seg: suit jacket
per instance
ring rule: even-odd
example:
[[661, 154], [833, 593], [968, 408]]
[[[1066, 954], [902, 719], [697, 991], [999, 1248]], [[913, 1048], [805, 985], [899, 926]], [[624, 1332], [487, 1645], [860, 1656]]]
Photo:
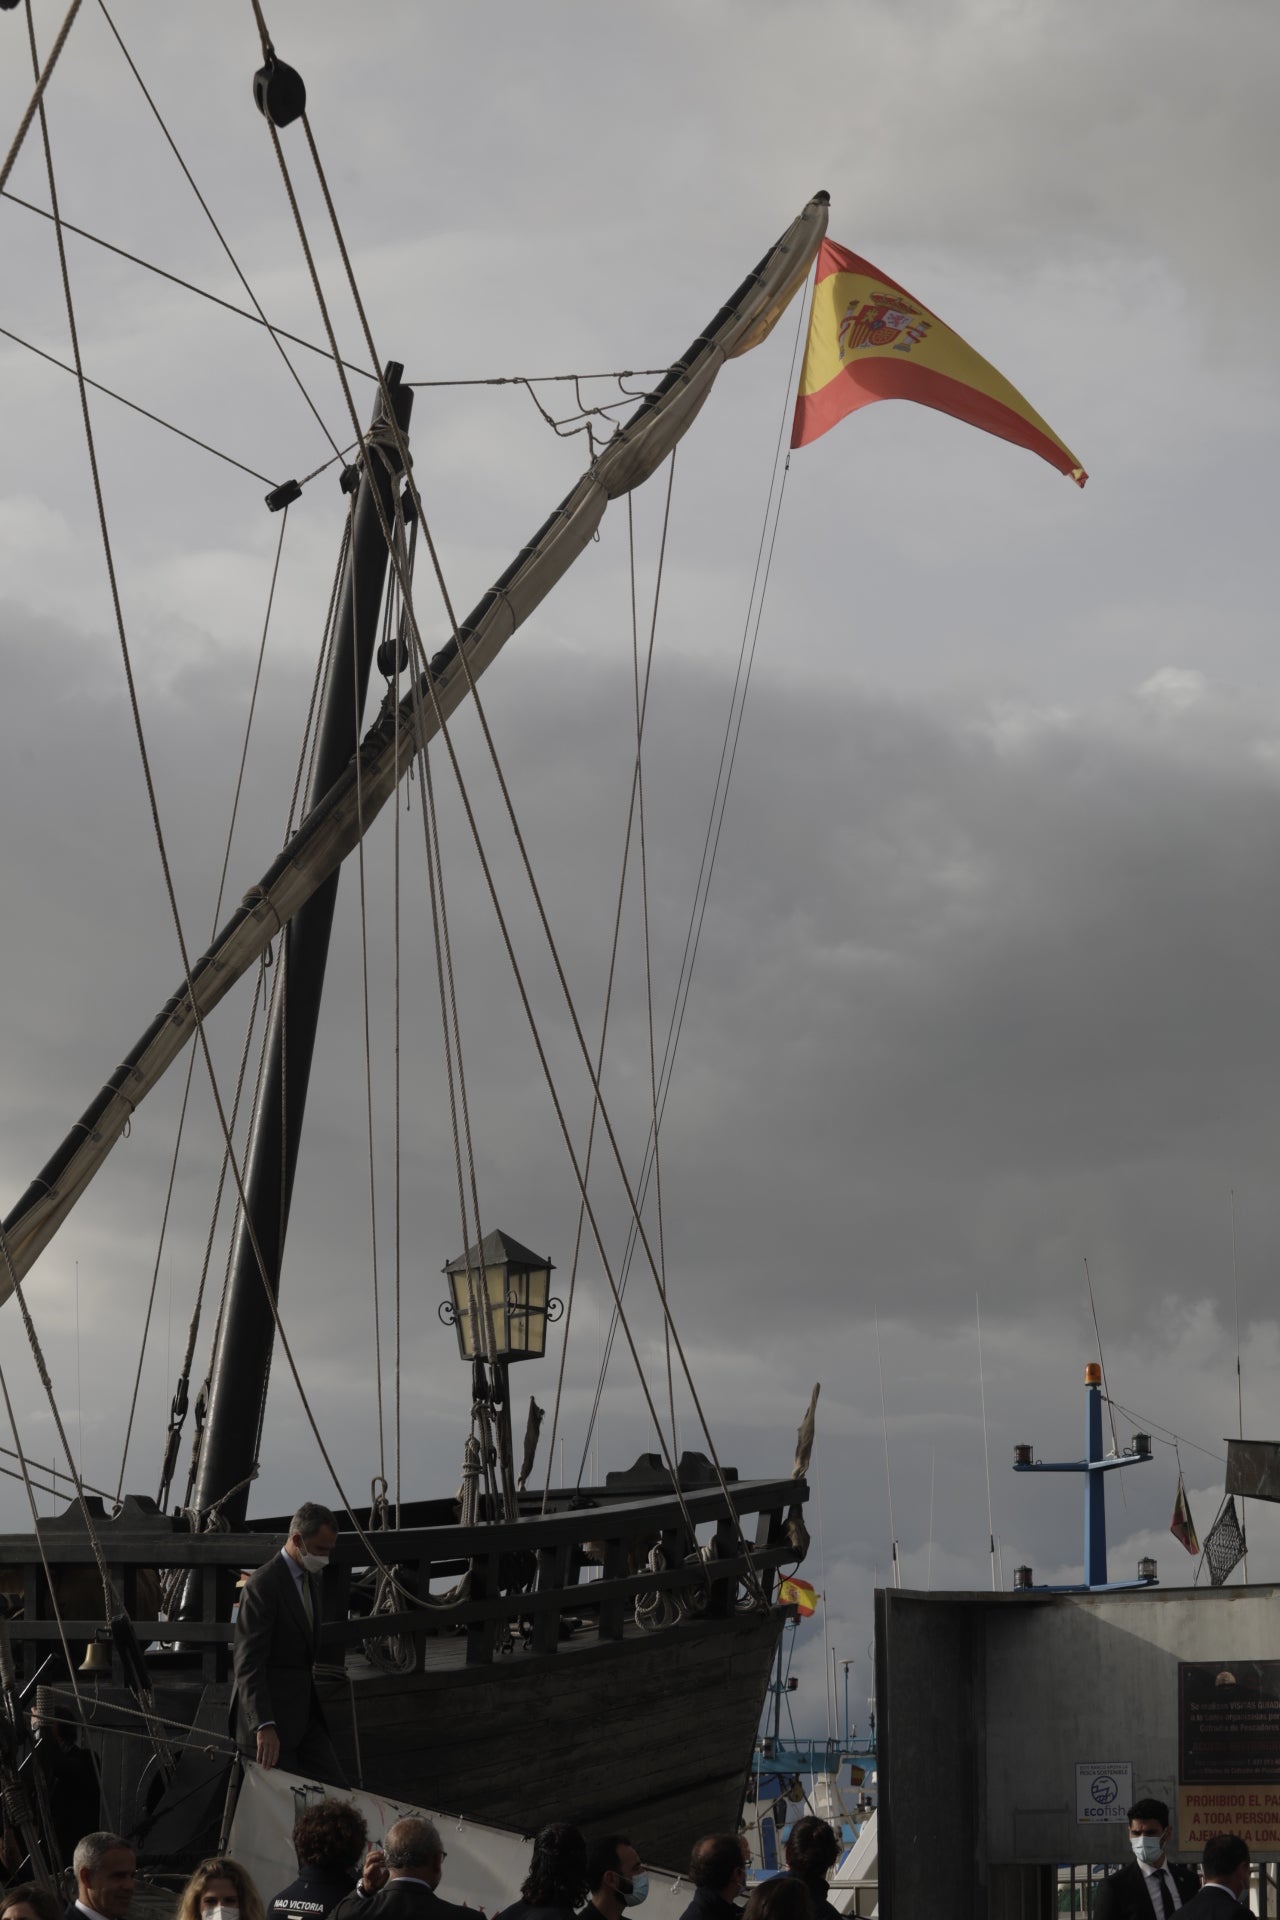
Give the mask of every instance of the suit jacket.
[[[1155, 1920], [1156, 1914], [1142, 1869], [1135, 1859], [1108, 1877], [1098, 1889], [1094, 1907], [1094, 1920]], [[1196, 1869], [1183, 1863], [1166, 1861], [1166, 1866], [1172, 1875], [1185, 1909], [1199, 1888], [1200, 1880]]]
[[253, 1574], [242, 1591], [234, 1630], [234, 1680], [231, 1707], [234, 1733], [241, 1750], [253, 1751], [257, 1729], [266, 1721], [274, 1722], [283, 1749], [297, 1748], [313, 1723], [326, 1724], [314, 1683], [313, 1668], [319, 1649], [321, 1627], [321, 1587], [318, 1578], [303, 1571], [312, 1603], [312, 1624], [308, 1624], [298, 1587], [281, 1553], [276, 1554]]
[[477, 1920], [474, 1911], [442, 1899], [424, 1883], [410, 1879], [393, 1879], [374, 1895], [362, 1898], [357, 1890], [349, 1895], [333, 1910], [328, 1920]]
[[1208, 1883], [1180, 1910], [1194, 1920], [1230, 1920], [1233, 1912], [1238, 1915], [1244, 1911], [1227, 1888]]

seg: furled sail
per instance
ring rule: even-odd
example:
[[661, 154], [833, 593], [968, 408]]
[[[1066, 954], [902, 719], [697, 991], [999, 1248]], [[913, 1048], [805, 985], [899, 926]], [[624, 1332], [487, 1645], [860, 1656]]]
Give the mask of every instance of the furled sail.
[[12, 1275], [23, 1277], [79, 1199], [138, 1107], [195, 1033], [197, 1011], [202, 1020], [257, 961], [280, 930], [353, 849], [412, 764], [414, 754], [466, 699], [469, 678], [477, 679], [512, 634], [537, 607], [590, 541], [610, 500], [631, 491], [650, 477], [693, 423], [724, 361], [763, 341], [804, 281], [826, 230], [828, 195], [817, 194], [599, 455], [585, 474], [464, 621], [457, 634], [430, 663], [430, 690], [424, 682], [381, 712], [351, 763], [191, 969], [191, 981], [172, 996], [5, 1220], [8, 1259], [0, 1262], [0, 1303], [12, 1292]]

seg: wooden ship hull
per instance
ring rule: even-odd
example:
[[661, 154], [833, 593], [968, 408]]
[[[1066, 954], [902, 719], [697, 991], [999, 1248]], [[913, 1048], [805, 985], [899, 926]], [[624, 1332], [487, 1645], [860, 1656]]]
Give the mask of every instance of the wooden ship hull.
[[[626, 1828], [654, 1864], [684, 1869], [694, 1839], [738, 1825], [779, 1632], [789, 1612], [774, 1601], [779, 1571], [798, 1561], [803, 1480], [714, 1482], [701, 1461], [684, 1457], [680, 1495], [654, 1487], [656, 1462], [610, 1479], [614, 1485], [533, 1501], [515, 1522], [460, 1526], [451, 1501], [405, 1509], [401, 1529], [369, 1536], [402, 1587], [403, 1609], [368, 1617], [373, 1581], [358, 1534], [343, 1533], [325, 1577], [325, 1663], [317, 1671], [326, 1713], [349, 1783], [410, 1803], [531, 1833], [550, 1820], [572, 1820], [590, 1835]], [[103, 1781], [103, 1821], [137, 1837], [142, 1861], [179, 1871], [218, 1844], [234, 1757], [228, 1729], [235, 1578], [283, 1546], [288, 1521], [268, 1520], [246, 1532], [194, 1535], [146, 1501], [127, 1500], [119, 1516], [95, 1515], [95, 1530], [128, 1613], [104, 1624], [94, 1550], [78, 1506], [40, 1528], [41, 1555], [30, 1536], [0, 1536], [0, 1580], [21, 1611], [5, 1628], [23, 1703], [67, 1712], [76, 1698]], [[184, 1621], [150, 1617], [166, 1576], [200, 1601]], [[153, 1753], [166, 1740], [172, 1749], [163, 1793]]]

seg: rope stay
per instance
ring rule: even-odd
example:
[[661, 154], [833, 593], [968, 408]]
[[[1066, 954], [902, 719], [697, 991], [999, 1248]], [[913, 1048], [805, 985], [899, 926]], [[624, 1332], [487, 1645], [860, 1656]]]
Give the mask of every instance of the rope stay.
[[[459, 645], [460, 632], [408, 456], [407, 443], [397, 423], [384, 376], [380, 380], [388, 431], [394, 436], [453, 634], [458, 658], [485, 741], [579, 1049], [597, 1097], [601, 1094], [581, 1025], [476, 684], [467, 650]], [[557, 1092], [466, 787], [430, 672], [425, 676], [483, 872], [568, 1153], [583, 1197], [643, 1392], [671, 1474], [673, 1489], [688, 1520], [678, 1472], [664, 1438], [631, 1331], [621, 1311], [621, 1299], [571, 1141], [564, 1111]], [[748, 1568], [748, 1582], [757, 1605], [767, 1603], [678, 1332], [672, 1325], [660, 1276], [607, 1108], [601, 1098], [600, 1109], [614, 1162], [655, 1284], [728, 1511], [738, 1533]], [[268, 112], [265, 116], [302, 245], [354, 429], [362, 430], [341, 365], [336, 338], [276, 125]], [[362, 299], [305, 109], [301, 109], [301, 120], [373, 365], [380, 365]], [[274, 57], [259, 0], [251, 0], [268, 62]], [[381, 501], [377, 509], [390, 556], [396, 562], [395, 546]], [[415, 648], [427, 664], [410, 596], [406, 593]]]
[[[707, 825], [659, 1076], [658, 1110], [642, 1158], [638, 1191], [643, 1205], [654, 1170], [659, 1130], [671, 1084], [708, 903], [711, 878], [719, 846], [755, 657], [790, 461], [784, 445], [790, 419], [805, 308], [802, 302], [799, 313], [749, 596]], [[616, 1320], [610, 1320], [577, 1483], [580, 1487], [597, 1420], [616, 1331]], [[624, 1292], [635, 1250], [634, 1228], [629, 1228], [622, 1264], [622, 1284]]]
[[[272, 1309], [274, 1324], [318, 1448], [357, 1533], [377, 1566], [383, 1565], [352, 1510], [302, 1384], [290, 1344], [271, 1293], [263, 1254], [248, 1211], [242, 1176], [218, 1082], [202, 1014], [195, 1002], [191, 966], [162, 825], [138, 699], [107, 517], [85, 380], [43, 101], [38, 97], [34, 105], [40, 116], [51, 202], [54, 212], [64, 296], [80, 394], [82, 417], [104, 556], [134, 729], [161, 867], [201, 1052], [257, 1266]], [[5, 1229], [0, 1228], [0, 1245], [10, 1290], [17, 1296], [30, 1341], [45, 1382], [49, 1379]], [[103, 1584], [108, 1618], [111, 1614], [111, 1587], [101, 1548], [77, 1473], [77, 1491]], [[62, 1443], [74, 1470], [50, 1381], [46, 1389]], [[34, 63], [35, 45], [30, 0], [26, 0]]]
[[103, 0], [97, 0], [100, 10], [155, 118], [166, 141], [253, 307], [269, 333], [290, 375], [329, 444], [335, 459], [341, 455], [337, 443], [277, 334], [268, 320], [253, 290], [179, 149], [157, 105]]
[[[403, 747], [416, 744], [467, 698], [463, 653], [473, 677], [487, 669], [509, 638], [540, 604], [591, 539], [609, 502], [646, 481], [699, 411], [723, 363], [761, 339], [809, 269], [826, 226], [828, 197], [820, 193], [804, 208], [745, 282], [567, 495], [430, 663], [430, 703], [417, 690], [385, 704], [362, 742], [365, 825], [396, 792], [396, 776], [414, 763]], [[354, 845], [353, 770], [350, 765], [308, 815], [205, 951], [63, 1139], [7, 1217], [12, 1257], [25, 1273], [79, 1200], [119, 1140], [128, 1117], [155, 1086], [209, 1014], [272, 942], [277, 932], [336, 870]], [[0, 1272], [0, 1300], [7, 1292], [6, 1276]]]
[[[632, 836], [636, 815], [640, 778], [640, 755], [656, 631], [657, 596], [660, 587], [674, 474], [674, 454], [673, 450], [664, 518], [649, 649], [637, 722], [637, 750], [633, 763], [622, 858], [596, 1064], [597, 1078], [602, 1070], [611, 1009]], [[580, 1202], [570, 1274], [564, 1332], [557, 1383], [543, 1503], [544, 1513], [548, 1503], [552, 1457], [557, 1433], [568, 1344], [579, 1264], [585, 1210]], [[589, 1179], [598, 1110], [593, 1097], [584, 1156], [584, 1178]], [[634, 541], [629, 539], [630, 591], [633, 637], [636, 630], [635, 567]], [[580, 1487], [590, 1438], [590, 1428], [577, 1483]], [[628, 495], [629, 528], [631, 524], [631, 501]], [[675, 1423], [672, 1419], [673, 1448], [675, 1444]]]
[[[766, 332], [776, 314], [778, 302], [794, 292], [811, 258], [825, 220], [825, 197], [813, 202], [763, 264], [761, 272], [744, 284], [743, 297], [741, 302], [723, 310], [706, 336], [701, 337], [684, 362], [679, 364], [679, 371], [671, 378], [664, 382], [657, 394], [648, 396], [636, 415], [628, 425], [628, 431], [637, 426], [644, 415], [652, 409], [661, 408], [661, 413], [654, 412], [652, 421], [645, 420], [646, 429], [651, 426], [656, 430], [649, 433], [641, 453], [638, 441], [634, 451], [625, 433], [621, 438], [617, 458], [613, 460], [610, 469], [611, 484], [605, 482], [600, 460], [594, 464], [592, 473], [580, 485], [562, 511], [570, 516], [576, 507], [587, 508], [589, 502], [594, 506], [597, 519], [609, 494], [628, 490], [653, 470], [653, 466], [687, 424], [703, 398], [718, 367], [728, 352], [743, 350]], [[221, 992], [203, 991], [197, 995], [186, 960], [185, 947], [183, 953], [186, 976], [186, 992], [182, 999], [187, 1011], [183, 1022], [193, 1019], [207, 1061], [207, 1042], [203, 1033], [202, 1014], [221, 997]], [[472, 652], [477, 666], [482, 667], [488, 661], [482, 657], [485, 650], [477, 647], [471, 651], [465, 646], [456, 622], [449, 608], [454, 631], [451, 654], [447, 656], [461, 667], [461, 676], [467, 683], [466, 689], [475, 699], [475, 691]], [[445, 722], [445, 712], [441, 702], [441, 690], [437, 688], [436, 677], [440, 670], [440, 663], [434, 663], [435, 671], [425, 676], [415, 689], [415, 702], [420, 712], [423, 706], [422, 697], [423, 686], [430, 693], [435, 722], [435, 729], [444, 735], [454, 765], [455, 777], [459, 774]], [[342, 253], [349, 280], [356, 297], [366, 335], [370, 345], [367, 320], [359, 301], [359, 296], [346, 252], [320, 164], [312, 142], [313, 153]], [[260, 951], [263, 943], [261, 925], [266, 913], [272, 913], [278, 925], [282, 914], [265, 888], [259, 904], [261, 910], [258, 925], [253, 931], [250, 937]], [[517, 977], [526, 1013], [537, 1040], [537, 1029], [518, 968], [505, 921], [499, 907], [499, 921]], [[499, 588], [502, 604], [507, 616], [507, 633], [528, 609], [528, 601], [517, 611], [510, 603], [509, 594]], [[561, 965], [550, 935], [550, 930], [530, 871], [530, 882], [534, 889], [545, 932], [551, 945], [552, 954], [555, 959], [563, 991], [568, 992]], [[626, 1180], [625, 1170], [621, 1166], [616, 1141], [613, 1137], [607, 1111], [602, 1107], [610, 1142], [634, 1214], [635, 1198]], [[53, 1226], [46, 1224], [43, 1236], [23, 1234], [22, 1257], [26, 1264], [38, 1249], [34, 1244], [35, 1238], [40, 1237], [41, 1244]], [[406, 594], [406, 605], [409, 610], [409, 623], [415, 647], [426, 661], [415, 617], [413, 617], [411, 600]], [[574, 1022], [576, 1035], [583, 1051], [589, 1075], [591, 1071], [590, 1055], [586, 1051], [577, 1017], [572, 1005], [572, 998], [568, 995], [568, 1002]], [[307, 1402], [277, 1314], [276, 1323], [305, 1406]], [[313, 280], [326, 322], [326, 327], [332, 342], [332, 331], [313, 263], [309, 258]], [[562, 1132], [566, 1132], [563, 1112], [559, 1105], [546, 1061], [543, 1054], [543, 1068], [552, 1091]], [[450, 710], [457, 705], [462, 696], [462, 689], [457, 685], [455, 676], [455, 684], [445, 690]], [[435, 569], [442, 588], [444, 584], [440, 575], [439, 562], [424, 522], [424, 526]], [[488, 644], [492, 651], [506, 638], [506, 632], [499, 632], [495, 630]], [[395, 716], [401, 724], [408, 722], [412, 727], [412, 714], [405, 714], [403, 701]], [[308, 1405], [307, 1409], [327, 1464], [333, 1473], [332, 1463], [324, 1449]], [[483, 847], [478, 846], [491, 894], [493, 890], [492, 878], [483, 855]], [[641, 1227], [640, 1236], [652, 1268], [654, 1266], [653, 1257], [646, 1237]], [[566, 1138], [566, 1145], [570, 1153], [570, 1157], [581, 1186], [581, 1175], [573, 1155], [571, 1142]], [[592, 1229], [604, 1259], [604, 1251], [594, 1217], [591, 1213]], [[290, 187], [287, 170], [277, 141], [277, 152], [286, 182], [286, 187]], [[421, 506], [410, 474], [409, 486], [421, 519]], [[315, 882], [309, 873], [300, 881], [307, 891], [313, 890]], [[676, 1348], [687, 1378], [688, 1366], [676, 1335]], [[475, 822], [464, 791], [464, 803], [467, 807], [472, 833], [476, 836]], [[512, 819], [528, 872], [527, 854], [519, 835], [518, 824]], [[796, 275], [795, 258], [798, 248], [803, 250], [800, 275]], [[570, 556], [567, 551], [564, 558], [557, 557], [556, 571], [562, 571]], [[510, 799], [498, 765], [497, 769], [510, 814]], [[17, 1218], [24, 1222], [28, 1210], [25, 1206], [19, 1208]], [[295, 911], [298, 900], [287, 903], [286, 912], [290, 914]], [[119, 1128], [113, 1126], [107, 1146], [118, 1136]], [[730, 1511], [734, 1512], [732, 1498], [725, 1489], [725, 1498]], [[380, 790], [378, 796], [378, 805], [382, 803], [388, 795]], [[477, 700], [477, 707], [487, 736], [488, 730]], [[366, 448], [366, 458], [368, 443], [362, 432], [360, 436], [362, 446]], [[226, 1132], [226, 1125], [219, 1102], [219, 1117]], [[306, 248], [306, 237], [299, 221], [301, 239]], [[536, 597], [540, 598], [550, 584], [548, 580]], [[236, 972], [242, 972], [244, 963], [242, 959], [236, 966]], [[580, 547], [581, 537], [575, 539], [574, 552]], [[232, 1165], [239, 1182], [239, 1174], [233, 1156]], [[330, 865], [329, 871], [341, 856], [340, 851]], [[344, 379], [343, 384], [350, 405], [349, 390]], [[114, 1105], [114, 1097], [105, 1103], [106, 1108]], [[64, 1203], [67, 1196], [60, 1195], [57, 1202]], [[616, 1294], [616, 1286], [610, 1272], [610, 1281]], [[659, 418], [663, 421], [661, 431], [657, 431]], [[359, 423], [356, 419], [353, 423], [359, 433]], [[415, 725], [412, 730], [415, 735], [419, 730]], [[714, 1445], [707, 1436], [714, 1455]], [[260, 19], [262, 10], [255, 7]], [[630, 1344], [630, 1329], [624, 1329], [627, 1333]], [[334, 1473], [335, 1484], [341, 1487]], [[769, 273], [765, 274], [764, 267], [768, 267]], [[589, 535], [590, 529], [589, 522], [586, 529]], [[338, 360], [335, 344], [335, 361]], [[607, 453], [614, 452], [612, 446]], [[490, 736], [491, 755], [493, 750]], [[341, 779], [337, 785], [344, 785]], [[690, 1381], [691, 1391], [694, 1384]], [[297, 214], [295, 201], [295, 219]], [[518, 566], [513, 572], [518, 573]]]
[[[212, 922], [211, 938], [219, 923], [261, 681], [264, 660], [289, 514], [287, 507], [283, 510], [268, 592], [265, 615], [252, 686]], [[151, 1283], [120, 1464], [115, 1499], [118, 1505], [121, 1497], [164, 1246], [196, 1062], [194, 1049], [188, 1064], [171, 1161]], [[186, 1381], [184, 1377], [189, 1368], [189, 1359], [173, 1403], [173, 1413], [178, 1415], [178, 1432], [185, 1412]], [[242, 1059], [232, 1123], [233, 1127], [245, 1067]], [[225, 1173], [224, 1167], [215, 1204], [215, 1222]], [[208, 1263], [207, 1255], [201, 1278], [200, 1298]], [[250, 1019], [256, 1014], [257, 996], [255, 991]], [[176, 1440], [165, 1451], [176, 1453]], [[158, 1503], [163, 1509], [167, 1488]], [[196, 1308], [198, 1325], [199, 1297]], [[179, 1414], [178, 1399], [183, 1403]]]

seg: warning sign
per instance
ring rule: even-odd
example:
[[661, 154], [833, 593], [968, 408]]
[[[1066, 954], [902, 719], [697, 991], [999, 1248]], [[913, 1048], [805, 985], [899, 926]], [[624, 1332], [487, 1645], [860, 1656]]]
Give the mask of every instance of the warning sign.
[[1132, 1762], [1076, 1762], [1076, 1819], [1079, 1824], [1127, 1823], [1127, 1810], [1133, 1799], [1132, 1784]]
[[1179, 1663], [1179, 1746], [1178, 1851], [1195, 1854], [1213, 1834], [1232, 1832], [1245, 1839], [1254, 1855], [1280, 1856], [1280, 1661], [1224, 1661]]
[[1280, 1856], [1280, 1790], [1272, 1787], [1243, 1788], [1235, 1785], [1222, 1787], [1178, 1787], [1178, 1852], [1197, 1855], [1209, 1838], [1223, 1832], [1237, 1835], [1246, 1841], [1254, 1858]]

